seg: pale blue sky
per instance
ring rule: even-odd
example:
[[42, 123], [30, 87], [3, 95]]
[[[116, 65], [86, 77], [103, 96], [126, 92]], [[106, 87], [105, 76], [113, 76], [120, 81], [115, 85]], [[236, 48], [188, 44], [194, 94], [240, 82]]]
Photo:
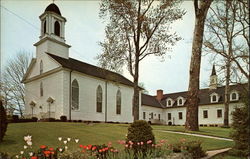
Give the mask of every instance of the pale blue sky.
[[[187, 12], [181, 21], [176, 22], [172, 27], [183, 39], [174, 46], [172, 52], [168, 54], [162, 63], [161, 59], [153, 56], [148, 57], [141, 63], [140, 70], [140, 82], [143, 82], [151, 95], [154, 95], [157, 89], [163, 89], [165, 93], [177, 92], [182, 91], [186, 91], [188, 87], [189, 75], [189, 66], [191, 55], [192, 42], [194, 23], [194, 14], [192, 1], [186, 1], [181, 5]], [[24, 50], [31, 52], [35, 55], [35, 47], [32, 45], [39, 40], [40, 32], [40, 23], [39, 16], [43, 13], [45, 9], [52, 1], [26, 0], [20, 0], [16, 1], [12, 0], [1, 0], [1, 67], [3, 67], [7, 60], [8, 60], [20, 51]], [[70, 49], [70, 57], [92, 64], [96, 65], [98, 61], [94, 59], [101, 51], [101, 47], [97, 44], [104, 39], [104, 31], [105, 25], [98, 15], [99, 11], [99, 1], [93, 0], [69, 1], [59, 0], [61, 1], [54, 1], [59, 8], [63, 16], [67, 19], [65, 31], [66, 31], [66, 43], [72, 46]], [[202, 57], [201, 78], [201, 86], [208, 81], [212, 66], [208, 62], [208, 57]], [[126, 72], [124, 72], [124, 76], [132, 80], [131, 76]]]

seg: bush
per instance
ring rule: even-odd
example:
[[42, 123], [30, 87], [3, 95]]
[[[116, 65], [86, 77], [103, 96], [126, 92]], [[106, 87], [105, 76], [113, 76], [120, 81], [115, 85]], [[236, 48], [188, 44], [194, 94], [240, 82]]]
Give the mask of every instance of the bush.
[[207, 155], [206, 154], [205, 151], [202, 150], [201, 143], [200, 141], [191, 141], [187, 142], [185, 146], [187, 151], [192, 155], [193, 159], [198, 159], [203, 157]]
[[39, 121], [38, 120], [38, 118], [36, 117], [32, 117], [32, 121], [35, 122]]
[[[152, 144], [155, 144], [155, 138], [151, 127], [146, 121], [142, 120], [137, 120], [139, 121], [136, 121], [129, 126], [128, 131], [126, 142], [128, 143], [132, 141], [134, 143], [132, 146], [132, 147], [136, 154], [138, 151], [142, 151], [144, 154], [148, 149], [152, 148], [152, 146], [151, 144], [147, 144], [148, 141], [151, 141]], [[139, 143], [141, 144], [138, 144]]]
[[19, 118], [19, 116], [18, 115], [14, 115], [12, 116], [13, 122], [18, 122]]
[[248, 112], [248, 105], [249, 107], [248, 99], [243, 97], [243, 102], [245, 105], [244, 107], [236, 108], [234, 112], [232, 112], [232, 118], [233, 120], [232, 125], [233, 131], [231, 135], [235, 143], [235, 144], [231, 153], [233, 155], [245, 157], [249, 155], [250, 155], [249, 144], [250, 131], [249, 126], [249, 121], [250, 123]]
[[66, 122], [67, 120], [67, 116], [61, 116], [60, 119], [62, 122]]
[[6, 112], [2, 104], [2, 100], [0, 100], [0, 142], [4, 141], [3, 140], [3, 136], [4, 137], [6, 132], [8, 123], [7, 124]]

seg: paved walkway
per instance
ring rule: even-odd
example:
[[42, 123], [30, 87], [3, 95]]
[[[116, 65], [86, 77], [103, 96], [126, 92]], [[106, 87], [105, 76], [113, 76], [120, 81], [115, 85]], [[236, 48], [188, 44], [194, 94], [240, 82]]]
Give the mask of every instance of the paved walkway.
[[205, 135], [197, 134], [190, 133], [180, 132], [173, 131], [161, 130], [155, 130], [158, 131], [170, 133], [180, 134], [185, 135], [194, 136], [208, 138], [220, 140], [229, 141], [234, 141], [231, 139], [221, 137], [217, 137]]
[[226, 149], [222, 149], [209, 151], [205, 152], [207, 153], [207, 156], [202, 158], [203, 159], [209, 159], [214, 156], [216, 155], [230, 150], [232, 148], [224, 148]]

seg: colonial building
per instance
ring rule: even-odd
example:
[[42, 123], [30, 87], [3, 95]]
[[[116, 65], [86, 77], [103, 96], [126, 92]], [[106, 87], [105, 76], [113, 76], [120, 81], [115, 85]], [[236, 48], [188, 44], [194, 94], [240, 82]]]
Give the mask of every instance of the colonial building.
[[[153, 96], [142, 94], [142, 118], [147, 121], [154, 123], [160, 123], [170, 125], [185, 125], [186, 117], [186, 107], [187, 91], [174, 93], [164, 94], [162, 90], [157, 90], [157, 95]], [[224, 120], [224, 111], [225, 105], [224, 107], [225, 93], [225, 86], [218, 86], [217, 79], [216, 71], [214, 65], [212, 71], [210, 78], [210, 87], [205, 89], [201, 89], [198, 96], [199, 100], [199, 115], [198, 117], [200, 125], [211, 125], [215, 126], [222, 125]], [[236, 85], [230, 85], [230, 93], [229, 116], [229, 123], [232, 124], [232, 118], [231, 114], [234, 109], [243, 105], [240, 101], [241, 97], [241, 93], [245, 91], [246, 85], [244, 84], [240, 84]]]
[[53, 2], [45, 10], [43, 14], [39, 17], [41, 21], [41, 33], [40, 40], [33, 45], [36, 47], [36, 56], [32, 61], [22, 82], [25, 84], [25, 102], [26, 100], [25, 112], [26, 116], [34, 116], [40, 118], [53, 118], [60, 119], [60, 116], [67, 116], [68, 119], [74, 120], [97, 121], [110, 122], [108, 121], [119, 122], [133, 122], [132, 109], [133, 87], [133, 83], [121, 75], [77, 60], [69, 57], [69, 51], [70, 45], [66, 44], [65, 37], [65, 28], [66, 18], [62, 16], [58, 7]]

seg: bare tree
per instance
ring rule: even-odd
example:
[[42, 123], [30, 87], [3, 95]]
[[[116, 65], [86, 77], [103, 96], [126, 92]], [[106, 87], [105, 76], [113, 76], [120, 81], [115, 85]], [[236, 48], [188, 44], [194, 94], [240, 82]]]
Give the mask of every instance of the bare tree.
[[241, 73], [248, 79], [248, 72], [246, 69], [248, 68], [249, 60], [248, 62], [249, 56], [248, 52], [249, 46], [249, 41], [247, 33], [249, 32], [249, 22], [241, 17], [247, 17], [249, 14], [248, 9], [243, 7], [248, 7], [243, 3], [237, 0], [227, 0], [225, 1], [220, 1], [216, 3], [215, 7], [211, 7], [211, 11], [207, 19], [206, 26], [208, 33], [206, 39], [204, 43], [206, 51], [214, 53], [220, 55], [223, 59], [223, 67], [222, 67], [225, 72], [225, 98], [224, 105], [225, 103], [224, 120], [224, 126], [227, 127], [229, 126], [229, 112], [230, 92], [229, 88], [232, 71], [231, 72], [232, 67], [238, 68]]
[[141, 61], [150, 55], [161, 56], [165, 55], [178, 40], [182, 39], [176, 35], [176, 33], [171, 32], [170, 24], [177, 20], [182, 18], [185, 13], [179, 6], [180, 1], [174, 0], [124, 0], [104, 0], [101, 2], [100, 15], [103, 19], [109, 18], [105, 31], [106, 35], [104, 42], [100, 43], [103, 49], [103, 53], [98, 56], [99, 61], [101, 66], [113, 69], [119, 69], [126, 65], [134, 81], [134, 89], [133, 104], [134, 120], [139, 120], [139, 89], [138, 85], [139, 77], [139, 66]]
[[22, 81], [23, 77], [27, 70], [31, 59], [31, 54], [28, 53], [24, 51], [17, 53], [16, 57], [13, 58], [9, 60], [5, 67], [4, 66], [3, 74], [0, 85], [1, 92], [1, 96], [3, 96], [4, 100], [5, 100], [4, 105], [8, 110], [12, 110], [18, 113], [22, 116], [23, 116], [23, 111], [25, 103], [24, 98], [24, 84], [20, 81]]
[[213, 0], [203, 0], [197, 1], [199, 0], [194, 0], [195, 20], [195, 25], [193, 37], [192, 49], [192, 53], [190, 65], [190, 69], [189, 76], [190, 74], [189, 81], [189, 85], [187, 99], [187, 106], [186, 121], [185, 126], [186, 130], [198, 131], [199, 130], [198, 121], [198, 101], [199, 85], [200, 81], [199, 79], [200, 75], [200, 71], [201, 57], [203, 40], [204, 26], [207, 13], [210, 6]]

